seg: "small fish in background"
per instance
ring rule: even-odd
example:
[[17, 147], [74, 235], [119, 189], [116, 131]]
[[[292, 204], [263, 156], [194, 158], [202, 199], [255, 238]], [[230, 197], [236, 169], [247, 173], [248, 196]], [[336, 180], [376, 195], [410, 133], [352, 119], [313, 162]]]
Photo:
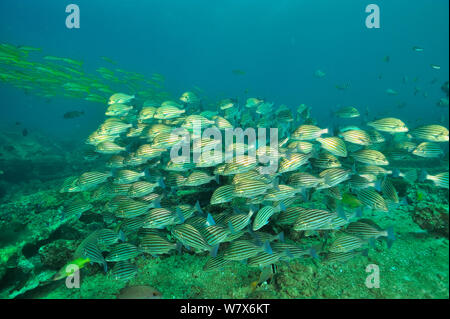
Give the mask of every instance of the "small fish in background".
[[350, 85], [349, 83], [345, 83], [343, 84], [339, 84], [335, 85], [335, 88], [339, 90], [344, 91], [348, 89], [349, 89]]
[[390, 56], [388, 55], [384, 57], [383, 60], [383, 61], [387, 63], [390, 62]]
[[77, 118], [83, 115], [84, 115], [84, 111], [68, 111], [70, 112], [66, 112], [63, 116], [64, 119], [70, 119]]
[[360, 116], [360, 112], [354, 107], [348, 106], [350, 107], [342, 107], [340, 108], [336, 111], [332, 112], [332, 116], [333, 115], [340, 118], [346, 119], [359, 117]]
[[431, 64], [430, 66], [432, 69], [439, 70], [441, 69], [441, 66], [435, 64]]
[[314, 76], [318, 78], [322, 78], [326, 76], [326, 73], [324, 71], [320, 70], [316, 70], [314, 74]]
[[26, 137], [28, 135], [28, 131], [25, 127], [22, 131], [22, 136]]
[[398, 95], [398, 92], [396, 90], [392, 89], [390, 89], [390, 88], [386, 90], [386, 93], [389, 95]]
[[448, 108], [449, 106], [449, 99], [447, 98], [441, 98], [436, 104], [437, 106], [442, 107]]
[[238, 69], [234, 69], [233, 71], [232, 69], [232, 73], [235, 75], [245, 75], [246, 73], [247, 72]]
[[413, 51], [418, 52], [423, 52], [424, 50], [424, 49], [418, 46], [414, 46], [412, 49]]

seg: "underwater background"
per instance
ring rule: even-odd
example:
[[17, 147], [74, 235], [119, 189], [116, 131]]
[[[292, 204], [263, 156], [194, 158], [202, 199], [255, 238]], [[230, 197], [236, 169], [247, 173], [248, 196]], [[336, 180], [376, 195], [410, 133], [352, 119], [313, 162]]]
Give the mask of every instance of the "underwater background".
[[[65, 24], [69, 2], [48, 0], [35, 1], [5, 0], [0, 2], [0, 43], [5, 44], [0, 51], [0, 215], [0, 298], [114, 298], [122, 296], [124, 287], [147, 287], [141, 291], [131, 291], [132, 297], [193, 298], [448, 298], [448, 154], [449, 2], [444, 0], [422, 1], [375, 1], [380, 8], [380, 29], [369, 29], [365, 26], [367, 1], [204, 1], [77, 1], [80, 11], [80, 29], [68, 29]], [[222, 115], [236, 127], [268, 127], [269, 123], [291, 132], [301, 124], [316, 124], [330, 133], [349, 125], [361, 126], [380, 118], [399, 118], [411, 129], [432, 124], [446, 128], [447, 141], [439, 142], [440, 155], [434, 157], [435, 148], [426, 149], [425, 156], [398, 154], [388, 146], [379, 148], [389, 159], [391, 170], [416, 171], [419, 177], [412, 182], [393, 175], [393, 184], [401, 200], [388, 212], [364, 212], [364, 216], [384, 229], [393, 225], [396, 236], [391, 248], [382, 240], [368, 246], [368, 253], [335, 263], [322, 263], [328, 251], [300, 259], [288, 257], [276, 264], [278, 268], [272, 278], [259, 279], [266, 268], [250, 267], [243, 261], [215, 271], [204, 270], [209, 254], [178, 247], [168, 254], [132, 256], [138, 273], [124, 281], [111, 278], [98, 263], [89, 263], [82, 270], [81, 288], [68, 289], [62, 280], [51, 280], [71, 260], [80, 243], [94, 231], [106, 228], [119, 232], [121, 224], [101, 218], [106, 199], [92, 200], [91, 189], [82, 189], [81, 194], [91, 207], [69, 222], [58, 216], [73, 194], [60, 191], [67, 178], [93, 171], [105, 171], [105, 152], [98, 158], [85, 155], [87, 138], [104, 122], [110, 96], [119, 92], [134, 95], [136, 100], [122, 99], [139, 111], [146, 100], [176, 101], [187, 110], [185, 115], [215, 112], [204, 116], [212, 121], [214, 116]], [[246, 213], [249, 208], [241, 203], [211, 207], [210, 197], [218, 185], [212, 179], [194, 191], [182, 187], [169, 193], [168, 175], [158, 167], [151, 167], [155, 183], [162, 177], [166, 185], [163, 191], [170, 207], [182, 202], [193, 206], [199, 199], [202, 213], [220, 214], [228, 205]], [[335, 230], [306, 236], [303, 232], [279, 225], [274, 221], [263, 229], [274, 235], [283, 232], [286, 242], [310, 247], [332, 240]], [[39, 82], [35, 63], [53, 63], [46, 56], [70, 58], [83, 64], [71, 63], [74, 71], [66, 76], [44, 73], [47, 78], [57, 77], [57, 81]], [[76, 83], [82, 76], [75, 72], [90, 76], [86, 79], [106, 89], [91, 100], [82, 94], [67, 91], [66, 83]], [[307, 207], [326, 209], [326, 194], [311, 191], [308, 201], [298, 193], [290, 197], [306, 203]], [[273, 122], [258, 122], [248, 98], [275, 104], [264, 112]], [[368, 288], [365, 284], [368, 264], [380, 265], [381, 288]], [[239, 113], [228, 118], [216, 104], [227, 97], [237, 101]], [[191, 92], [203, 102], [201, 106], [178, 100], [184, 92]], [[282, 122], [276, 109], [284, 104], [293, 114], [293, 120]], [[359, 110], [360, 116], [339, 116], [341, 107], [353, 106]], [[307, 105], [311, 112], [297, 121], [297, 105]], [[427, 178], [446, 171], [446, 182]], [[32, 62], [15, 73], [19, 60]], [[117, 72], [110, 78], [107, 72], [118, 68], [132, 73]], [[175, 244], [177, 236], [158, 234]], [[351, 170], [354, 165], [344, 158], [344, 166]], [[221, 176], [219, 186], [227, 184], [226, 177]], [[387, 140], [396, 134], [384, 130]], [[182, 175], [186, 178], [192, 170], [185, 170]], [[280, 185], [289, 183], [280, 176]], [[249, 112], [244, 124], [243, 114]]]

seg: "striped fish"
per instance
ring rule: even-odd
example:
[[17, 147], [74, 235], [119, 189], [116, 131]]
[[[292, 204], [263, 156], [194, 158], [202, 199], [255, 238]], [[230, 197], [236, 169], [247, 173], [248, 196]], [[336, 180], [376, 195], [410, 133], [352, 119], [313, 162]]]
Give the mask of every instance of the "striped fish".
[[365, 164], [372, 165], [381, 165], [379, 166], [389, 165], [389, 163], [387, 159], [384, 154], [376, 150], [364, 149], [358, 151], [351, 154], [352, 157], [357, 161]]
[[210, 183], [211, 181], [215, 180], [218, 185], [219, 181], [218, 176], [211, 176], [207, 173], [203, 171], [194, 171], [187, 177], [183, 185], [184, 186], [198, 186]]
[[184, 245], [188, 248], [192, 248], [197, 249], [201, 251], [211, 251], [211, 246], [207, 242], [200, 232], [194, 226], [187, 224], [176, 225], [172, 230], [172, 235]]
[[427, 125], [416, 128], [415, 129], [411, 131], [411, 135], [416, 138], [419, 139], [425, 140], [431, 142], [448, 142], [449, 140], [449, 130], [446, 128], [440, 125], [432, 124], [434, 125]]
[[367, 132], [369, 135], [370, 139], [373, 144], [379, 144], [385, 142], [386, 140], [383, 135], [376, 130], [368, 130]]
[[385, 198], [391, 202], [394, 203], [399, 203], [399, 200], [397, 192], [394, 186], [389, 178], [385, 177], [382, 182], [381, 185], [381, 190], [384, 197]]
[[269, 221], [270, 217], [276, 212], [274, 207], [270, 206], [263, 206], [257, 213], [254, 220], [252, 229], [255, 231], [266, 225]]
[[328, 133], [328, 129], [322, 129], [316, 126], [312, 125], [300, 125], [292, 134], [290, 139], [302, 141], [313, 140], [314, 140], [318, 138], [323, 134], [327, 134]]
[[383, 177], [386, 175], [391, 174], [394, 172], [390, 170], [386, 170], [385, 168], [379, 166], [371, 165], [362, 165], [364, 166], [357, 167], [357, 169], [358, 175], [362, 176], [369, 175], [373, 175], [377, 177]]
[[338, 236], [330, 246], [329, 249], [330, 252], [339, 253], [343, 253], [355, 250], [360, 248], [363, 246], [365, 242], [360, 238], [355, 236], [346, 234], [341, 234], [343, 235]]
[[106, 167], [111, 168], [120, 168], [124, 167], [124, 162], [125, 158], [123, 156], [117, 155], [112, 155], [109, 159], [106, 164]]
[[281, 255], [284, 254], [290, 259], [302, 258], [307, 255], [311, 255], [311, 249], [307, 249], [299, 247], [295, 245], [282, 242], [275, 242], [271, 244], [272, 250], [273, 248], [274, 253], [277, 253]]
[[291, 225], [295, 223], [301, 213], [307, 211], [311, 211], [312, 209], [305, 208], [297, 206], [293, 206], [295, 207], [289, 207], [284, 211], [280, 212], [277, 219], [277, 223], [281, 225]]
[[111, 135], [119, 135], [125, 132], [128, 128], [132, 127], [132, 124], [130, 124], [123, 122], [118, 119], [114, 118], [111, 118], [107, 120], [99, 127], [100, 128], [96, 131], [100, 134]]
[[347, 149], [344, 141], [338, 137], [327, 137], [325, 138], [319, 138], [315, 139], [320, 143], [321, 143], [321, 147], [332, 154], [336, 156], [343, 157], [347, 157]]
[[113, 181], [114, 184], [129, 184], [135, 182], [146, 175], [146, 173], [145, 172], [141, 172], [141, 173], [130, 170], [123, 169], [125, 170], [119, 170], [115, 175], [115, 177]]
[[150, 206], [148, 203], [141, 202], [130, 198], [124, 198], [126, 199], [121, 199], [117, 206], [115, 213], [118, 218], [131, 218], [139, 216], [145, 214], [149, 210]]
[[117, 233], [110, 229], [104, 228], [106, 229], [100, 229], [97, 233], [97, 242], [99, 245], [103, 245], [108, 246], [116, 243], [120, 240], [124, 240], [123, 236], [121, 234], [117, 234]]
[[181, 109], [178, 108], [172, 105], [166, 105], [164, 106], [158, 107], [155, 112], [153, 117], [156, 119], [159, 119], [163, 120], [172, 119], [181, 116], [184, 112], [185, 114], [185, 110]]
[[162, 132], [155, 136], [152, 145], [152, 147], [157, 149], [161, 148], [162, 149], [166, 149], [174, 146], [181, 142], [187, 135], [183, 136], [177, 135], [179, 134], [174, 134], [171, 132]]
[[135, 277], [137, 273], [137, 267], [129, 262], [130, 261], [118, 261], [114, 266], [110, 273], [111, 278], [115, 280], [126, 281], [128, 281]]
[[287, 146], [288, 149], [294, 152], [298, 152], [304, 154], [308, 154], [312, 152], [313, 150], [313, 144], [309, 142], [303, 141], [291, 141]]
[[233, 195], [234, 196], [238, 197], [251, 198], [264, 194], [272, 186], [271, 184], [267, 184], [262, 181], [255, 179], [244, 179], [237, 182], [239, 183], [234, 184]]
[[204, 271], [210, 271], [219, 270], [230, 264], [232, 262], [229, 260], [225, 260], [223, 256], [218, 256], [214, 257], [210, 257], [205, 264], [203, 268]]
[[118, 137], [119, 139], [119, 135], [114, 135], [100, 134], [96, 131], [95, 130], [86, 140], [86, 144], [96, 146], [101, 143], [106, 142], [114, 142]]
[[232, 180], [232, 184], [236, 184], [243, 180], [253, 179], [260, 180], [264, 182], [266, 182], [264, 176], [260, 175], [258, 171], [255, 170], [251, 170], [247, 172], [234, 175], [233, 179]]
[[176, 210], [180, 212], [182, 215], [184, 220], [186, 220], [193, 216], [194, 213], [196, 212], [203, 213], [203, 212], [198, 202], [197, 202], [195, 206], [194, 206], [187, 204], [181, 204], [176, 206]]
[[144, 252], [155, 256], [168, 253], [172, 250], [176, 248], [176, 244], [168, 241], [164, 238], [155, 234], [147, 234], [141, 239], [139, 248]]
[[343, 252], [329, 252], [326, 257], [324, 261], [328, 263], [336, 263], [334, 262], [342, 263], [347, 261], [359, 255], [367, 255], [367, 249], [363, 251], [353, 250], [355, 251]]
[[143, 228], [154, 228], [159, 229], [175, 224], [179, 222], [179, 217], [173, 212], [167, 209], [163, 208], [152, 208], [149, 212], [145, 217]]
[[275, 263], [279, 261], [281, 255], [276, 253], [272, 253], [270, 254], [266, 252], [261, 252], [256, 256], [248, 258], [247, 263], [248, 267], [263, 267], [268, 266]]
[[142, 215], [137, 217], [124, 219], [120, 226], [123, 231], [127, 233], [133, 233], [143, 227], [144, 223], [145, 216]]
[[83, 241], [77, 249], [74, 255], [75, 258], [81, 257], [85, 258], [89, 258], [90, 262], [99, 263], [97, 264], [103, 265], [105, 272], [107, 269], [107, 264], [96, 242], [96, 234], [98, 233], [94, 232]]
[[372, 142], [370, 136], [366, 131], [362, 130], [348, 130], [350, 131], [340, 132], [340, 136], [347, 142], [355, 144], [360, 145], [366, 146], [372, 144]]
[[325, 195], [329, 197], [333, 198], [337, 200], [342, 200], [342, 195], [339, 188], [335, 186], [334, 187], [330, 187], [325, 189], [324, 192]]
[[139, 122], [143, 122], [147, 120], [149, 120], [153, 118], [156, 111], [156, 107], [152, 106], [144, 106], [141, 110], [138, 115], [138, 120]]
[[338, 159], [333, 155], [329, 153], [321, 152], [317, 158], [311, 158], [311, 161], [314, 167], [325, 169], [332, 168], [338, 168], [342, 166]]
[[132, 138], [135, 137], [141, 137], [146, 129], [147, 129], [148, 125], [140, 123], [138, 123], [136, 127], [133, 127], [129, 128], [126, 134], [126, 137]]
[[384, 118], [378, 120], [367, 123], [368, 126], [370, 126], [379, 131], [391, 133], [395, 133], [408, 132], [408, 128], [406, 127], [405, 123], [400, 120], [396, 118]]
[[210, 225], [200, 230], [207, 243], [211, 246], [214, 246], [225, 241], [230, 233], [230, 230], [221, 226], [217, 225]]
[[220, 116], [216, 116], [213, 118], [215, 121], [216, 126], [221, 130], [230, 129], [234, 128], [233, 127], [233, 125], [226, 119]]
[[298, 169], [303, 165], [304, 165], [309, 162], [308, 161], [310, 157], [310, 155], [308, 154], [294, 153], [289, 153], [289, 155], [283, 157], [280, 162], [279, 164], [279, 168], [278, 173], [283, 173], [293, 171]]
[[75, 199], [68, 203], [63, 206], [62, 211], [61, 221], [66, 221], [74, 217], [79, 218], [80, 218], [83, 213], [93, 208], [93, 205], [81, 199]]
[[153, 192], [154, 189], [160, 185], [157, 183], [150, 183], [146, 181], [138, 181], [134, 183], [133, 183], [128, 190], [128, 196], [133, 197], [142, 197], [147, 195]]
[[170, 172], [165, 179], [164, 182], [167, 186], [172, 187], [178, 187], [183, 186], [186, 179], [184, 176], [178, 173]]
[[128, 260], [133, 258], [139, 255], [139, 253], [140, 253], [135, 245], [128, 243], [119, 243], [112, 247], [111, 250], [105, 259], [106, 261], [111, 262], [115, 262]]
[[417, 148], [411, 153], [413, 154], [420, 157], [429, 158], [436, 158], [440, 157], [444, 155], [444, 153], [439, 144], [432, 142], [422, 142], [422, 143], [417, 146]]
[[130, 187], [131, 187], [132, 184], [112, 184], [111, 183], [110, 188], [111, 195], [115, 196], [114, 195], [118, 196], [123, 195], [127, 195]]
[[234, 175], [239, 173], [243, 173], [249, 171], [253, 169], [257, 166], [257, 163], [256, 158], [249, 156], [245, 155], [241, 155], [234, 158], [229, 162], [226, 163], [223, 173], [223, 175], [227, 176], [228, 175]]
[[96, 147], [95, 151], [101, 154], [117, 154], [127, 150], [125, 149], [127, 148], [118, 145], [113, 142], [108, 141], [104, 141], [96, 145]]
[[425, 172], [422, 173], [422, 177], [421, 179], [425, 180], [429, 180], [433, 182], [437, 187], [449, 189], [449, 172], [447, 171], [448, 172], [443, 172], [435, 175], [431, 175]]
[[210, 200], [210, 204], [214, 205], [229, 202], [233, 199], [234, 187], [231, 185], [224, 185], [226, 186], [221, 186], [216, 189], [213, 193]]
[[363, 189], [369, 187], [374, 187], [376, 186], [374, 182], [363, 176], [359, 175], [352, 175], [349, 180], [350, 189], [357, 190]]
[[355, 222], [349, 223], [345, 230], [346, 233], [356, 236], [364, 240], [368, 240], [372, 238], [376, 239], [380, 237], [387, 237], [393, 239], [394, 235], [393, 234], [393, 228], [391, 227], [386, 230], [382, 230], [380, 227], [370, 220], [366, 219], [361, 219]]
[[90, 172], [86, 172], [84, 173], [78, 178], [77, 183], [78, 186], [83, 187], [95, 186], [102, 183], [106, 182], [107, 180], [111, 175], [111, 173], [106, 173], [94, 171]]
[[336, 216], [336, 214], [327, 211], [315, 209], [306, 209], [301, 211], [296, 220], [293, 227], [294, 231], [304, 231], [313, 230], [328, 229], [329, 225], [333, 220]]
[[358, 190], [357, 195], [358, 199], [360, 200], [362, 204], [374, 210], [379, 210], [387, 212], [388, 208], [386, 203], [384, 199], [374, 188], [370, 187], [367, 187], [369, 188]]
[[337, 185], [349, 179], [350, 177], [350, 171], [345, 169], [339, 168], [331, 168], [323, 171], [318, 175], [323, 179], [323, 180], [325, 184], [323, 188], [336, 186]]
[[294, 197], [298, 190], [294, 189], [294, 188], [287, 185], [278, 185], [278, 188], [273, 188], [268, 191], [264, 198], [264, 200], [271, 201], [279, 201], [285, 199]]
[[250, 220], [254, 212], [251, 209], [248, 214], [238, 214], [232, 215], [228, 217], [224, 220], [224, 222], [229, 228], [232, 234], [238, 232], [246, 227], [250, 222]]
[[257, 255], [262, 252], [263, 252], [263, 248], [252, 243], [252, 242], [245, 240], [238, 240], [231, 243], [229, 247], [225, 250], [223, 256], [225, 260], [232, 260], [239, 261], [253, 257]]
[[297, 172], [299, 173], [295, 173], [290, 176], [288, 181], [288, 185], [296, 189], [311, 188], [313, 188], [317, 186], [321, 181], [321, 179], [315, 176], [305, 172]]
[[161, 124], [152, 124], [154, 125], [150, 126], [146, 132], [144, 132], [145, 135], [149, 141], [153, 141], [154, 138], [161, 133], [170, 133], [173, 129], [172, 127], [167, 125]]
[[141, 158], [148, 159], [158, 158], [160, 157], [162, 153], [166, 151], [164, 148], [154, 148], [152, 145], [148, 144], [144, 144], [139, 147], [136, 151], [136, 156]]

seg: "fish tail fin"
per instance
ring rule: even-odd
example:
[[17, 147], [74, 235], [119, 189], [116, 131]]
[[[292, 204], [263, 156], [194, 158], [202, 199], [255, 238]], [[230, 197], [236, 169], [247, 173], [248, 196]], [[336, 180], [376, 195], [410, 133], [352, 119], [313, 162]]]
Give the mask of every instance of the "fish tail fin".
[[428, 178], [428, 174], [426, 170], [422, 169], [419, 176], [419, 182], [423, 182]]
[[212, 257], [216, 257], [217, 255], [217, 254], [219, 247], [220, 244], [218, 244], [214, 246], [210, 249], [210, 256]]
[[315, 248], [313, 247], [312, 247], [309, 249], [309, 253], [311, 257], [317, 260], [320, 259]]
[[158, 181], [158, 185], [163, 189], [167, 188], [166, 187], [165, 182], [164, 184], [164, 179], [161, 177]]
[[417, 170], [413, 169], [413, 170], [406, 172], [403, 177], [405, 180], [412, 184], [416, 182], [418, 178]]
[[181, 209], [177, 207], [176, 210], [176, 214], [179, 219], [182, 222], [180, 223], [184, 223], [185, 220], [184, 215], [183, 215], [181, 210], [179, 210]]
[[395, 240], [395, 236], [393, 226], [389, 226], [387, 230], [387, 244], [388, 248], [390, 248]]
[[124, 242], [126, 241], [126, 237], [124, 232], [121, 230], [119, 230], [118, 235], [119, 241], [120, 239], [123, 243]]
[[159, 198], [155, 199], [154, 204], [153, 202], [154, 208], [161, 208], [161, 197], [157, 197]]
[[269, 254], [272, 254], [273, 252], [273, 251], [270, 245], [269, 241], [265, 241], [264, 246], [264, 251]]
[[198, 213], [202, 214], [204, 213], [202, 209], [198, 200], [197, 200], [194, 206], [195, 209]]
[[208, 225], [210, 225], [211, 226], [216, 224], [214, 219], [210, 213], [208, 213], [207, 220]]

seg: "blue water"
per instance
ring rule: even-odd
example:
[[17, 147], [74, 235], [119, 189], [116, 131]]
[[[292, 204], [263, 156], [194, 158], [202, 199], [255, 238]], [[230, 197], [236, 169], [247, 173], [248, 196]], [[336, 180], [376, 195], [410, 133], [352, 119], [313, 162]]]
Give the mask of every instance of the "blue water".
[[[243, 96], [244, 90], [249, 89], [249, 96], [258, 96], [274, 102], [294, 106], [304, 103], [313, 107], [313, 115], [324, 127], [330, 121], [329, 112], [338, 105], [353, 105], [361, 109], [368, 107], [371, 117], [386, 113], [410, 121], [440, 121], [445, 110], [434, 105], [443, 95], [439, 87], [448, 77], [449, 35], [448, 0], [397, 1], [379, 0], [375, 2], [381, 9], [381, 29], [369, 29], [365, 27], [365, 8], [369, 1], [299, 1], [277, 0], [243, 1], [239, 0], [219, 1], [173, 1], [99, 1], [75, 0], [81, 11], [81, 28], [69, 30], [65, 26], [65, 8], [69, 1], [42, 0], [1, 0], [0, 5], [0, 42], [39, 47], [48, 55], [62, 56], [84, 61], [88, 71], [93, 72], [98, 66], [107, 66], [99, 57], [106, 56], [118, 62], [120, 68], [150, 76], [154, 72], [163, 74], [167, 80], [166, 89], [176, 96], [195, 86], [201, 87], [210, 98]], [[103, 118], [104, 108], [95, 103], [57, 98], [47, 102], [0, 82], [1, 106], [0, 121], [6, 123], [20, 121], [31, 130], [37, 129], [65, 138], [83, 139], [96, 128]], [[85, 116], [69, 121], [63, 119], [62, 114], [73, 110], [85, 110]], [[336, 90], [335, 85], [350, 83], [350, 88], [345, 91]], [[314, 78], [314, 72], [319, 69], [327, 73], [324, 78]], [[384, 91], [389, 88], [399, 91], [398, 96], [389, 96]], [[413, 96], [414, 86], [421, 87], [421, 94]], [[424, 52], [413, 52], [412, 46], [424, 47]], [[235, 68], [246, 72], [241, 76], [232, 73]], [[440, 64], [441, 70], [431, 69], [430, 64]], [[398, 109], [396, 104], [406, 102], [406, 108]], [[445, 113], [443, 125], [448, 126], [448, 113]], [[385, 55], [390, 55], [390, 63], [382, 61]], [[409, 78], [408, 84], [401, 83], [404, 76]], [[419, 82], [411, 83], [416, 76]], [[437, 83], [429, 84], [436, 77]], [[426, 90], [428, 97], [422, 95]]]

